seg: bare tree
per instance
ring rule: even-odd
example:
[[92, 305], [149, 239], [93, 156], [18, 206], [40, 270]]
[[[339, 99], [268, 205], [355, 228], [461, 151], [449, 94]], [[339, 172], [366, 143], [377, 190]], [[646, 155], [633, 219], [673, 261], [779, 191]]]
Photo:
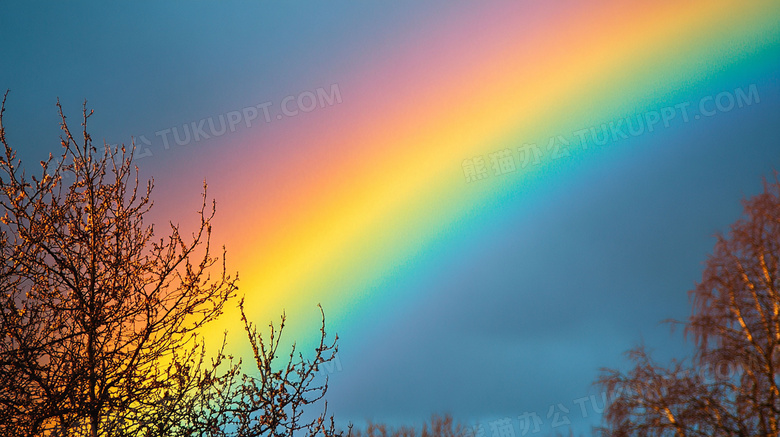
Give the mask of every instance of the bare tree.
[[693, 436], [778, 436], [778, 421], [780, 417], [780, 395], [777, 390], [780, 373], [780, 235], [780, 185], [776, 174], [774, 183], [764, 182], [764, 192], [743, 202], [745, 216], [732, 225], [728, 236], [718, 235], [714, 251], [707, 261], [702, 280], [690, 293], [694, 311], [685, 325], [685, 333], [693, 338], [696, 351], [689, 364], [674, 361], [670, 367], [662, 367], [653, 361], [642, 346], [630, 351], [629, 356], [636, 366], [626, 374], [605, 368], [597, 382], [613, 395], [605, 413], [606, 428], [602, 430], [606, 435]]
[[423, 423], [421, 427], [417, 427], [408, 425], [396, 427], [393, 427], [386, 424], [369, 422], [364, 430], [358, 429], [350, 429], [350, 435], [353, 437], [474, 437], [476, 434], [474, 429], [454, 421], [450, 415], [441, 415], [433, 414], [429, 420]]
[[[314, 369], [335, 357], [335, 343], [325, 344], [324, 314], [320, 344], [311, 360], [292, 353], [283, 371], [274, 363], [281, 333], [271, 328], [270, 344], [264, 341], [244, 315], [243, 319], [257, 362], [252, 372], [242, 373], [240, 361], [224, 354], [225, 345], [209, 360], [197, 333], [205, 325], [215, 320], [235, 294], [237, 277], [226, 275], [225, 248], [216, 258], [210, 245], [211, 223], [216, 204], [207, 202], [205, 182], [197, 229], [187, 239], [176, 224], [169, 223], [169, 235], [157, 239], [154, 226], [142, 220], [151, 207], [152, 180], [139, 190], [138, 171], [132, 164], [133, 149], [107, 147], [99, 153], [86, 129], [91, 112], [83, 105], [81, 138], [75, 139], [58, 102], [62, 132], [62, 157], [56, 163], [51, 155], [42, 163], [41, 177], [27, 176], [13, 148], [8, 144], [2, 122], [7, 92], [0, 108], [0, 140], [5, 150], [0, 159], [0, 322], [0, 434], [19, 436], [67, 435], [216, 436], [290, 435], [294, 432], [333, 433], [333, 426], [325, 424], [325, 413], [308, 422], [301, 423], [302, 407], [323, 397], [328, 384], [315, 385]], [[63, 175], [74, 182], [64, 185]]]

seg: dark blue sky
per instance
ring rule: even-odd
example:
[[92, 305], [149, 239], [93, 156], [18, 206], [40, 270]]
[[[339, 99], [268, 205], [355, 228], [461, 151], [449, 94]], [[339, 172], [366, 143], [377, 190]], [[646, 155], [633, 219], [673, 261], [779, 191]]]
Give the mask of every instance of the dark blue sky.
[[[741, 214], [740, 200], [761, 191], [761, 179], [780, 167], [780, 41], [774, 41], [711, 78], [711, 93], [756, 83], [761, 103], [627, 140], [603, 154], [561, 167], [566, 177], [550, 174], [537, 180], [532, 191], [506, 195], [507, 207], [522, 202], [524, 214], [508, 214], [469, 246], [466, 255], [439, 265], [432, 263], [429, 282], [406, 283], [408, 293], [421, 298], [395, 305], [392, 317], [377, 319], [372, 342], [383, 347], [365, 347], [364, 340], [341, 332], [341, 370], [331, 374], [330, 409], [341, 423], [371, 419], [400, 423], [420, 421], [434, 412], [450, 412], [464, 421], [481, 422], [491, 437], [490, 421], [508, 417], [516, 423], [521, 413], [535, 410], [546, 420], [542, 432], [551, 432], [548, 407], [563, 403], [577, 431], [585, 431], [600, 418], [593, 410], [584, 418], [576, 400], [599, 392], [591, 385], [601, 367], [624, 367], [622, 353], [643, 340], [663, 360], [688, 352], [680, 331], [672, 335], [663, 318], [685, 319], [691, 313], [687, 293], [699, 278], [716, 233], [725, 231]], [[151, 138], [159, 160], [139, 161], [143, 176], [154, 176], [163, 194], [203, 179], [206, 165], [219, 166], [237, 158], [226, 155], [224, 163], [204, 163], [199, 151], [163, 150], [154, 132], [264, 101], [278, 101], [292, 92], [343, 81], [354, 73], [348, 59], [376, 57], [392, 49], [393, 41], [421, 27], [447, 22], [448, 4], [440, 1], [421, 6], [408, 0], [385, 5], [374, 2], [297, 3], [293, 6], [271, 3], [143, 2], [136, 5], [41, 2], [6, 2], [0, 8], [0, 89], [10, 89], [4, 121], [8, 140], [30, 164], [59, 149], [56, 98], [60, 99], [70, 120], [76, 121], [84, 98], [96, 112], [91, 121], [93, 137], [113, 143], [128, 142], [131, 135]], [[216, 182], [216, 192], [252, 195]]]

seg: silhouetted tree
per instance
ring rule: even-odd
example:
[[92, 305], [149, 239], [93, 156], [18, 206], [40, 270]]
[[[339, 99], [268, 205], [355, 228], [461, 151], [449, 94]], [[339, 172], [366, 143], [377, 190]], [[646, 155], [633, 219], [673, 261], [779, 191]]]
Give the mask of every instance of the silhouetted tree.
[[[60, 104], [63, 154], [56, 164], [52, 156], [41, 162], [42, 175], [27, 177], [13, 148], [8, 144], [2, 122], [7, 92], [0, 108], [0, 140], [5, 150], [0, 159], [0, 348], [0, 435], [15, 436], [247, 436], [333, 433], [333, 422], [326, 423], [325, 412], [310, 421], [302, 421], [303, 407], [324, 397], [328, 385], [315, 383], [316, 367], [335, 358], [335, 342], [326, 345], [324, 313], [319, 346], [310, 360], [292, 350], [286, 363], [278, 363], [277, 352], [285, 318], [277, 331], [271, 324], [270, 340], [265, 341], [240, 309], [256, 364], [250, 373], [242, 372], [240, 361], [224, 354], [225, 343], [210, 360], [197, 333], [205, 325], [215, 320], [235, 295], [237, 278], [226, 274], [224, 246], [220, 259], [212, 255], [210, 236], [215, 204], [206, 202], [206, 184], [199, 213], [200, 225], [189, 239], [171, 222], [169, 236], [155, 238], [155, 228], [142, 220], [151, 207], [152, 180], [139, 190], [138, 171], [132, 164], [133, 149], [107, 147], [99, 154], [86, 128], [91, 112], [84, 105], [81, 137], [78, 141], [70, 131]], [[63, 184], [64, 174], [71, 183]]]
[[429, 420], [425, 422], [419, 427], [408, 425], [393, 427], [386, 424], [369, 422], [365, 430], [357, 429], [350, 429], [350, 436], [353, 437], [475, 437], [474, 429], [455, 422], [449, 414], [442, 416], [434, 413]]
[[[365, 429], [349, 427], [349, 437], [475, 437], [505, 435], [510, 436], [527, 434], [528, 430], [515, 434], [514, 428], [504, 432], [486, 431], [481, 425], [469, 426], [457, 421], [449, 414], [442, 415], [434, 414], [420, 425], [412, 425], [408, 424], [397, 426], [393, 426], [383, 423], [369, 422]], [[565, 434], [560, 431], [537, 435], [555, 437], [574, 437], [573, 431], [569, 429]]]
[[605, 435], [636, 436], [777, 436], [780, 416], [780, 395], [778, 391], [780, 368], [780, 185], [775, 174], [775, 183], [764, 182], [764, 192], [743, 202], [745, 216], [732, 225], [728, 237], [718, 235], [714, 251], [708, 258], [702, 280], [690, 293], [694, 311], [685, 325], [685, 333], [693, 337], [696, 352], [689, 365], [674, 361], [670, 367], [659, 366], [641, 346], [628, 353], [635, 366], [626, 374], [605, 368], [598, 381], [612, 396], [605, 412], [606, 427], [602, 430]]

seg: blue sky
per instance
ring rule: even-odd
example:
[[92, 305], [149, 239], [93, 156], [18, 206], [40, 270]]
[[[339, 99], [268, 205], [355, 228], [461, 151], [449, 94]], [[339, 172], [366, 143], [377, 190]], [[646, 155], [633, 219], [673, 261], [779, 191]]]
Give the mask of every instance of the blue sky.
[[[429, 280], [405, 283], [407, 293], [421, 298], [395, 304], [393, 317], [385, 317], [370, 328], [372, 342], [383, 347], [367, 347], [360, 335], [341, 332], [341, 369], [330, 376], [329, 409], [341, 424], [371, 419], [399, 424], [418, 422], [435, 412], [450, 412], [458, 419], [487, 426], [493, 420], [535, 411], [544, 416], [552, 404], [568, 406], [575, 430], [584, 432], [600, 418], [594, 411], [584, 418], [575, 400], [599, 391], [591, 385], [601, 367], [625, 367], [622, 352], [643, 341], [663, 360], [688, 352], [680, 331], [672, 335], [661, 319], [684, 319], [691, 313], [687, 293], [698, 279], [717, 232], [724, 232], [741, 214], [740, 200], [761, 191], [761, 179], [780, 167], [780, 44], [776, 40], [764, 51], [711, 78], [712, 93], [756, 83], [761, 103], [608, 146], [610, 152], [563, 166], [564, 178], [553, 173], [538, 180], [522, 202], [508, 193], [506, 210], [523, 210], [522, 219], [510, 212], [471, 242], [464, 240], [464, 255], [441, 265], [431, 260]], [[375, 59], [419, 28], [449, 20], [448, 3], [434, 2], [423, 6], [407, 1], [398, 3], [302, 2], [291, 5], [275, 3], [143, 2], [135, 5], [43, 2], [0, 5], [0, 89], [10, 89], [3, 122], [8, 140], [30, 164], [59, 151], [59, 129], [55, 103], [58, 97], [71, 121], [76, 122], [83, 100], [97, 112], [91, 120], [93, 137], [110, 143], [129, 142], [130, 136], [146, 135], [150, 139], [160, 130], [263, 101], [276, 101], [293, 92], [338, 82], [355, 73], [353, 59]], [[160, 159], [139, 161], [143, 176], [154, 176], [163, 194], [174, 195], [183, 184], [204, 179], [201, 170], [215, 155], [200, 148], [163, 150], [156, 138], [153, 147]], [[216, 191], [251, 196], [237, 187], [217, 186]]]

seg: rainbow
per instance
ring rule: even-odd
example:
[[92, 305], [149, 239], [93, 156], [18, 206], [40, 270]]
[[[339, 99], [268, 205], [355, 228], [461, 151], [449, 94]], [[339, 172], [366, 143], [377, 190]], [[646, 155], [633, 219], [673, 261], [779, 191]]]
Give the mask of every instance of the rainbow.
[[[639, 153], [651, 153], [651, 135], [636, 137], [630, 147], [615, 144], [586, 147], [571, 141], [573, 131], [765, 80], [740, 70], [739, 66], [777, 57], [780, 40], [780, 3], [774, 1], [621, 2], [611, 0], [546, 4], [533, 2], [457, 3], [424, 28], [399, 33], [381, 50], [333, 60], [332, 69], [343, 73], [336, 83], [343, 102], [222, 139], [223, 146], [198, 148], [203, 159], [219, 164], [208, 180], [219, 205], [214, 240], [228, 245], [230, 270], [239, 270], [241, 292], [246, 295], [249, 315], [261, 325], [287, 312], [291, 337], [305, 344], [314, 340], [319, 322], [318, 302], [324, 306], [330, 328], [357, 341], [368, 340], [380, 320], [391, 320], [395, 311], [426, 297], [410, 293], [411, 284], [434, 283], [457, 261], [473, 256], [498, 232], [512, 231], [511, 222], [524, 216], [528, 204], [545, 197], [549, 185], [560, 184], [597, 159], [608, 160]], [[508, 148], [516, 161], [515, 171], [495, 176], [489, 155]], [[567, 157], [555, 159], [546, 147], [549, 140], [561, 136], [570, 140]], [[524, 165], [517, 149], [535, 144], [543, 148], [538, 165]], [[467, 166], [483, 156], [488, 177], [466, 182]], [[223, 323], [235, 344], [244, 345], [238, 319], [228, 313]], [[333, 82], [309, 81], [329, 89]]]

